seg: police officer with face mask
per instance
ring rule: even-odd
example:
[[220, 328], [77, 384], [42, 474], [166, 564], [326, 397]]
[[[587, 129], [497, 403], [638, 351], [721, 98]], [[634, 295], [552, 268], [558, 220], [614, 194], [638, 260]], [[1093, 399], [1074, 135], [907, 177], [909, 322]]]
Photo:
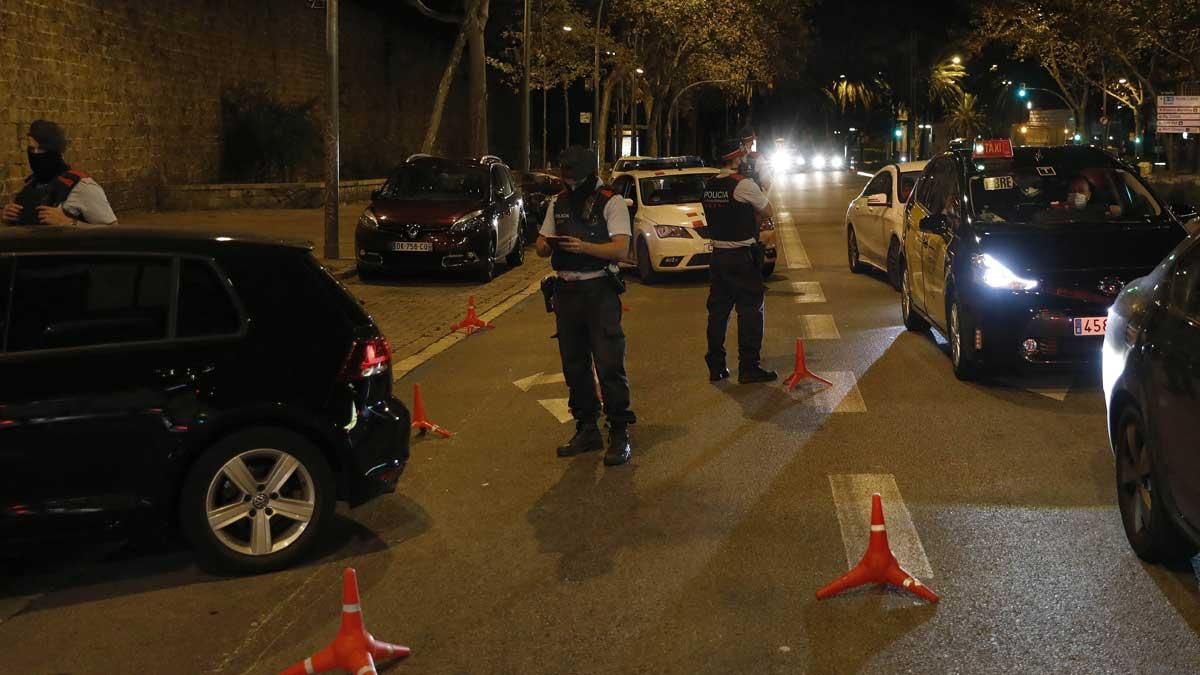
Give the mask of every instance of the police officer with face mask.
[[563, 372], [569, 391], [569, 407], [576, 422], [576, 434], [556, 451], [559, 457], [570, 457], [605, 447], [598, 425], [602, 402], [597, 397], [594, 377], [598, 377], [609, 429], [608, 446], [603, 462], [610, 467], [626, 463], [632, 454], [628, 428], [636, 419], [630, 408], [630, 389], [625, 369], [625, 338], [621, 324], [623, 307], [619, 296], [624, 289], [615, 263], [627, 256], [631, 234], [630, 214], [623, 198], [605, 187], [597, 177], [597, 155], [591, 151], [577, 146], [565, 150], [560, 158], [562, 177], [568, 187], [550, 202], [536, 245], [538, 256], [551, 258], [551, 265], [555, 272], [553, 300]]
[[67, 145], [65, 134], [59, 125], [44, 119], [32, 122], [28, 132], [27, 156], [32, 173], [12, 202], [4, 205], [0, 218], [8, 225], [75, 225], [83, 223], [98, 225], [115, 225], [117, 220], [101, 186], [84, 172], [72, 168], [65, 161], [63, 155]]
[[714, 249], [710, 261], [710, 291], [707, 302], [708, 316], [707, 336], [708, 350], [705, 357], [711, 382], [729, 378], [724, 345], [729, 316], [733, 310], [737, 310], [739, 383], [769, 382], [777, 379], [777, 372], [761, 368], [761, 349], [764, 333], [765, 284], [762, 277], [763, 249], [758, 240], [759, 230], [756, 213], [768, 218], [773, 211], [769, 200], [756, 183], [737, 171], [744, 151], [740, 138], [722, 142], [718, 150], [718, 161], [723, 170], [707, 181], [703, 192], [702, 203]]

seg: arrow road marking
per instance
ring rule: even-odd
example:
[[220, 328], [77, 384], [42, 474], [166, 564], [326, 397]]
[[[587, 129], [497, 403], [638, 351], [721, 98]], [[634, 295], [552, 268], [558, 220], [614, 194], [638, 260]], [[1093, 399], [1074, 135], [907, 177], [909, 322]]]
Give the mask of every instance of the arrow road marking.
[[898, 561], [908, 572], [922, 581], [932, 578], [934, 574], [909, 512], [892, 474], [840, 474], [828, 476], [843, 541], [848, 569], [857, 564], [866, 549], [870, 530], [871, 494], [881, 494], [889, 544]]
[[570, 422], [573, 418], [568, 406], [569, 399], [564, 398], [558, 399], [545, 399], [537, 401], [561, 423]]
[[564, 374], [560, 372], [548, 375], [544, 375], [542, 371], [535, 374], [515, 381], [512, 383], [523, 392], [528, 392], [533, 386], [551, 384], [561, 383], [565, 382]]

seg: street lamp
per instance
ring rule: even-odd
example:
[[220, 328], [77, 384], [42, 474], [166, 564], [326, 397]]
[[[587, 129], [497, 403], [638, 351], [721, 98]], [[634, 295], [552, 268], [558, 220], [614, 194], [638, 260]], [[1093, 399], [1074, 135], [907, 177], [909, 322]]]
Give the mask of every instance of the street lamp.
[[952, 63], [956, 65], [960, 65], [962, 60], [960, 56], [956, 55], [951, 58]]
[[569, 25], [564, 25], [561, 29], [565, 32], [571, 32], [573, 29], [573, 27]]
[[639, 67], [635, 69], [635, 71], [638, 75], [642, 75], [645, 72], [643, 68]]

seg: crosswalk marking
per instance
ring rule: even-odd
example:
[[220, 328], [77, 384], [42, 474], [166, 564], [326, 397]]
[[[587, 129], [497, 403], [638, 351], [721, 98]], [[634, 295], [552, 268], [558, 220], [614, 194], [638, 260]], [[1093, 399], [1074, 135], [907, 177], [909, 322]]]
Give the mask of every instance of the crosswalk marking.
[[565, 382], [564, 374], [560, 372], [547, 375], [542, 372], [538, 372], [533, 375], [514, 381], [512, 384], [524, 392], [528, 392], [533, 386], [561, 383]]
[[881, 495], [889, 544], [901, 566], [922, 581], [932, 578], [934, 574], [912, 519], [892, 474], [837, 474], [828, 476], [843, 540], [847, 566], [852, 567], [857, 564], [866, 548], [870, 530], [871, 495], [877, 492]]
[[791, 286], [792, 290], [795, 295], [794, 301], [797, 303], [822, 303], [827, 301], [819, 282], [791, 282]]
[[832, 315], [822, 314], [800, 315], [801, 337], [807, 340], [830, 339], [841, 339], [840, 333]]
[[849, 371], [825, 371], [813, 367], [810, 362], [809, 366], [815, 374], [831, 382], [833, 386], [828, 386], [813, 380], [804, 380], [795, 387], [791, 393], [793, 397], [822, 413], [838, 414], [845, 413], [865, 413], [867, 409], [853, 372]]
[[542, 399], [537, 402], [541, 405], [557, 419], [560, 424], [573, 420], [568, 404], [569, 399], [565, 398], [558, 399]]

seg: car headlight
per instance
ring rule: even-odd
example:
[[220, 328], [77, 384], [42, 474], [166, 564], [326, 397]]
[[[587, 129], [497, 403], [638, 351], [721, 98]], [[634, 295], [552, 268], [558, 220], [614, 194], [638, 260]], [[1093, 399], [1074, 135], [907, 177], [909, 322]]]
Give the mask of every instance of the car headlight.
[[817, 169], [821, 169], [825, 167], [826, 163], [826, 158], [821, 155], [814, 155], [813, 160], [813, 166]]
[[654, 229], [657, 236], [664, 239], [671, 238], [692, 238], [688, 227], [669, 225], [655, 225]]
[[803, 155], [795, 155], [795, 166], [803, 166], [807, 163]]
[[989, 254], [984, 253], [973, 257], [973, 261], [975, 265], [979, 280], [986, 285], [992, 288], [1008, 289], [1014, 291], [1026, 291], [1035, 289], [1038, 285], [1038, 281], [1021, 278]]
[[483, 226], [485, 222], [483, 210], [477, 210], [461, 217], [453, 223], [450, 229], [450, 233], [463, 234], [478, 229]]
[[830, 164], [832, 168], [839, 169], [843, 167], [844, 161], [842, 157], [835, 156], [830, 159]]
[[379, 226], [378, 219], [372, 210], [369, 208], [363, 212], [358, 221], [358, 227], [368, 230], [376, 230]]

